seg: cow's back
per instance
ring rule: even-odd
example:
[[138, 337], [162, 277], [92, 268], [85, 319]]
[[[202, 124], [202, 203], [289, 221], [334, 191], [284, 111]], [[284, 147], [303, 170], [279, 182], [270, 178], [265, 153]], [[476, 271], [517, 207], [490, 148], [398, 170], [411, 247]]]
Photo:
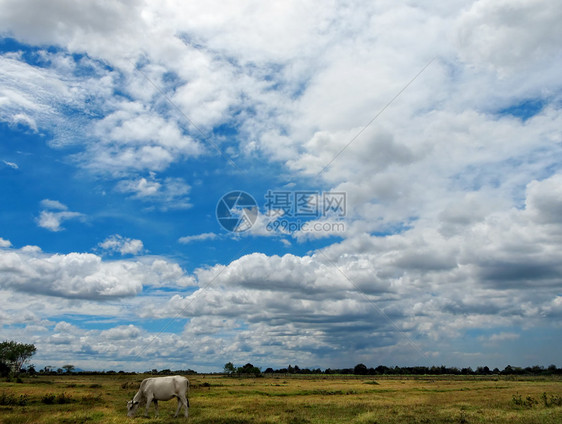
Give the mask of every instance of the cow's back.
[[180, 376], [169, 376], [165, 377], [159, 377], [146, 379], [143, 383], [146, 395], [149, 390], [155, 399], [165, 401], [177, 396], [185, 396], [188, 388], [188, 382], [187, 378]]

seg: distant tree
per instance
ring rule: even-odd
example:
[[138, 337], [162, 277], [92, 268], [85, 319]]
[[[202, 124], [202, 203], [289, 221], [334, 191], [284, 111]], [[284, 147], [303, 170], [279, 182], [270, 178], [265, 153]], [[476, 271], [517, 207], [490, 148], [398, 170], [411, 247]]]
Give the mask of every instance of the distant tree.
[[75, 366], [70, 364], [68, 364], [61, 367], [63, 368], [65, 372], [69, 374], [74, 372], [75, 368]]
[[376, 367], [375, 370], [377, 374], [386, 374], [388, 371], [388, 367], [381, 365], [380, 365]]
[[488, 366], [480, 367], [482, 366], [478, 367], [477, 368], [476, 373], [480, 375], [487, 375], [491, 373], [491, 372]]
[[39, 371], [42, 374], [49, 374], [54, 371], [53, 370], [54, 367], [50, 365], [48, 365]]
[[26, 344], [13, 341], [5, 341], [0, 344], [0, 363], [4, 364], [4, 367], [0, 367], [5, 370], [7, 367], [12, 373], [18, 374], [27, 362], [36, 352], [36, 347], [32, 344]]
[[513, 374], [514, 372], [513, 367], [511, 365], [507, 365], [502, 372], [502, 374]]
[[236, 370], [237, 374], [250, 374], [256, 376], [262, 375], [261, 374], [261, 370], [257, 367], [254, 366], [250, 363], [248, 363], [242, 367], [240, 367]]
[[224, 371], [225, 373], [230, 375], [234, 373], [236, 370], [232, 362], [229, 362], [224, 365]]
[[469, 368], [462, 368], [461, 373], [461, 374], [466, 375], [472, 375], [474, 372], [471, 367], [467, 367]]
[[357, 364], [354, 368], [354, 372], [352, 372], [356, 375], [365, 375], [368, 373], [368, 369], [367, 366], [361, 363], [359, 364]]

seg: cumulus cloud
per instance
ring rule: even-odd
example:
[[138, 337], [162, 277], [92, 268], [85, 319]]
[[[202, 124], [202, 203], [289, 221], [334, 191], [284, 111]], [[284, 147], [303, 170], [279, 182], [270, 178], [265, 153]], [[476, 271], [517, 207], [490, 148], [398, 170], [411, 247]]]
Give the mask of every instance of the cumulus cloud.
[[531, 66], [537, 61], [559, 51], [559, 47], [556, 41], [562, 37], [562, 31], [557, 23], [562, 17], [562, 9], [554, 2], [543, 0], [538, 2], [528, 0], [515, 3], [505, 0], [499, 1], [481, 0], [475, 2], [460, 15], [458, 22], [458, 43], [461, 48], [460, 53], [464, 59], [479, 65], [485, 64], [493, 66], [504, 72], [513, 71]]
[[[317, 358], [335, 351], [359, 357], [365, 352], [376, 351], [390, 359], [396, 352], [389, 347], [400, 347], [420, 362], [433, 357], [433, 349], [440, 345], [442, 356], [460, 357], [447, 347], [451, 340], [461, 338], [471, 329], [509, 328], [540, 325], [545, 314], [554, 316], [560, 313], [559, 289], [561, 232], [560, 225], [547, 220], [535, 208], [545, 212], [551, 209], [550, 203], [533, 201], [539, 193], [550, 193], [560, 175], [530, 183], [527, 189], [528, 208], [494, 213], [484, 216], [478, 211], [474, 220], [462, 221], [463, 236], [459, 237], [460, 226], [452, 236], [434, 229], [413, 228], [401, 234], [378, 237], [364, 235], [350, 238], [306, 256], [249, 254], [228, 264], [195, 270], [200, 289], [189, 295], [174, 295], [168, 302], [150, 306], [145, 310], [146, 316], [191, 318], [185, 329], [186, 334], [197, 334], [199, 320], [210, 319], [234, 320], [230, 327], [224, 329], [213, 351], [230, 352], [224, 340], [234, 343], [233, 351], [267, 352], [269, 360], [283, 363], [276, 346], [283, 345], [283, 354], [304, 359], [312, 351]], [[521, 338], [519, 331], [498, 331], [477, 340], [484, 346], [492, 343], [496, 346]]]
[[69, 211], [67, 206], [57, 201], [45, 199], [41, 202], [41, 206], [46, 209], [41, 211], [39, 216], [36, 220], [38, 226], [54, 232], [65, 230], [61, 225], [65, 221], [76, 219], [82, 220], [86, 217], [84, 214], [77, 212]]
[[120, 326], [105, 330], [100, 333], [100, 337], [111, 341], [120, 340], [129, 340], [138, 338], [141, 334], [141, 330], [137, 327], [131, 324], [126, 326]]
[[[56, 0], [43, 7], [24, 1], [2, 0], [1, 26], [16, 39], [36, 45], [52, 43], [62, 48], [55, 53], [33, 48], [33, 65], [16, 52], [0, 56], [0, 120], [40, 134], [53, 133], [52, 145], [74, 143], [79, 152], [70, 158], [86, 170], [115, 183], [115, 191], [162, 210], [190, 207], [190, 186], [185, 180], [163, 174], [174, 165], [224, 148], [241, 163], [279, 164], [294, 184], [305, 181], [347, 194], [348, 208], [342, 240], [307, 254], [268, 255], [257, 252], [187, 275], [177, 263], [146, 257], [110, 262], [89, 254], [50, 255], [32, 247], [16, 250], [0, 238], [3, 267], [1, 285], [6, 292], [42, 293], [62, 298], [99, 299], [126, 296], [143, 318], [187, 319], [183, 335], [162, 334], [146, 352], [158, 354], [166, 344], [183, 348], [189, 338], [193, 350], [219, 362], [225, 355], [242, 359], [246, 351], [285, 366], [288, 358], [314, 364], [338, 354], [340, 358], [402, 358], [456, 358], [449, 341], [466, 336], [469, 329], [485, 329], [498, 348], [520, 332], [511, 328], [552, 325], [543, 317], [560, 317], [561, 229], [560, 127], [560, 8], [557, 2], [521, 0], [425, 3], [359, 2], [352, 7], [337, 0], [328, 7], [322, 2], [247, 3], [247, 7], [221, 2], [170, 2], [165, 5], [120, 1], [107, 5], [94, 0], [85, 6], [66, 0]], [[122, 324], [104, 334], [83, 330], [55, 331], [52, 342], [108, 358], [142, 353], [119, 342], [115, 334], [137, 338], [139, 347], [149, 334]], [[57, 201], [45, 200], [37, 223], [56, 232], [66, 220], [84, 218]], [[197, 291], [141, 299], [133, 296], [146, 286], [180, 288], [197, 287]], [[141, 254], [140, 242], [115, 236], [101, 243], [113, 251]], [[237, 135], [202, 141], [222, 125], [237, 129]], [[253, 236], [280, 236], [266, 231], [267, 219], [261, 217], [249, 233]], [[212, 232], [179, 238], [180, 243], [216, 239]], [[541, 106], [521, 117], [512, 111], [531, 101]], [[329, 233], [301, 233], [294, 234], [299, 244]], [[66, 114], [68, 108], [86, 113]], [[79, 116], [95, 116], [84, 123]]]
[[106, 238], [103, 242], [99, 243], [99, 247], [104, 250], [110, 252], [116, 252], [125, 255], [129, 254], [136, 255], [140, 253], [144, 250], [144, 246], [141, 240], [126, 238], [120, 235], [116, 234]]
[[186, 287], [193, 284], [193, 279], [184, 272], [177, 264], [158, 257], [147, 257], [135, 260], [105, 261], [97, 255], [85, 253], [53, 254], [42, 253], [40, 249], [3, 249], [0, 253], [0, 269], [2, 273], [0, 284], [2, 288], [24, 293], [44, 295], [66, 298], [102, 300], [135, 296], [148, 286]]

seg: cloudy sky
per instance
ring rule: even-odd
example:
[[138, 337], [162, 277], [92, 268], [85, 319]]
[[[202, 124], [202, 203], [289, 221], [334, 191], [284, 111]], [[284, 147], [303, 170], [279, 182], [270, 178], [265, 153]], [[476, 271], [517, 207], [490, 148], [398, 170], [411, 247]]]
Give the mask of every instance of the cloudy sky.
[[562, 331], [562, 5], [556, 0], [402, 1], [165, 1], [0, 0], [0, 338], [36, 344], [35, 366], [74, 364], [78, 368], [138, 370], [172, 368], [218, 371], [228, 361], [265, 367], [348, 367], [356, 364], [478, 366], [494, 367], [561, 364]]

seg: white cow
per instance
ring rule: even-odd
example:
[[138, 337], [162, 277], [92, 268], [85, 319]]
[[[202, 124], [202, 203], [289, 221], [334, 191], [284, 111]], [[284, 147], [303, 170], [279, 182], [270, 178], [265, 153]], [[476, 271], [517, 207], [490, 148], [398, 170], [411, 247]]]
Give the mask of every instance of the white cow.
[[133, 417], [136, 413], [140, 403], [146, 402], [146, 408], [145, 415], [148, 417], [149, 406], [154, 401], [156, 416], [158, 418], [158, 401], [166, 401], [176, 397], [178, 401], [177, 409], [174, 417], [177, 417], [182, 405], [185, 407], [185, 417], [188, 417], [189, 402], [186, 396], [189, 387], [189, 383], [188, 379], [182, 376], [168, 376], [164, 377], [148, 378], [143, 380], [138, 391], [132, 400], [127, 402], [128, 416]]

